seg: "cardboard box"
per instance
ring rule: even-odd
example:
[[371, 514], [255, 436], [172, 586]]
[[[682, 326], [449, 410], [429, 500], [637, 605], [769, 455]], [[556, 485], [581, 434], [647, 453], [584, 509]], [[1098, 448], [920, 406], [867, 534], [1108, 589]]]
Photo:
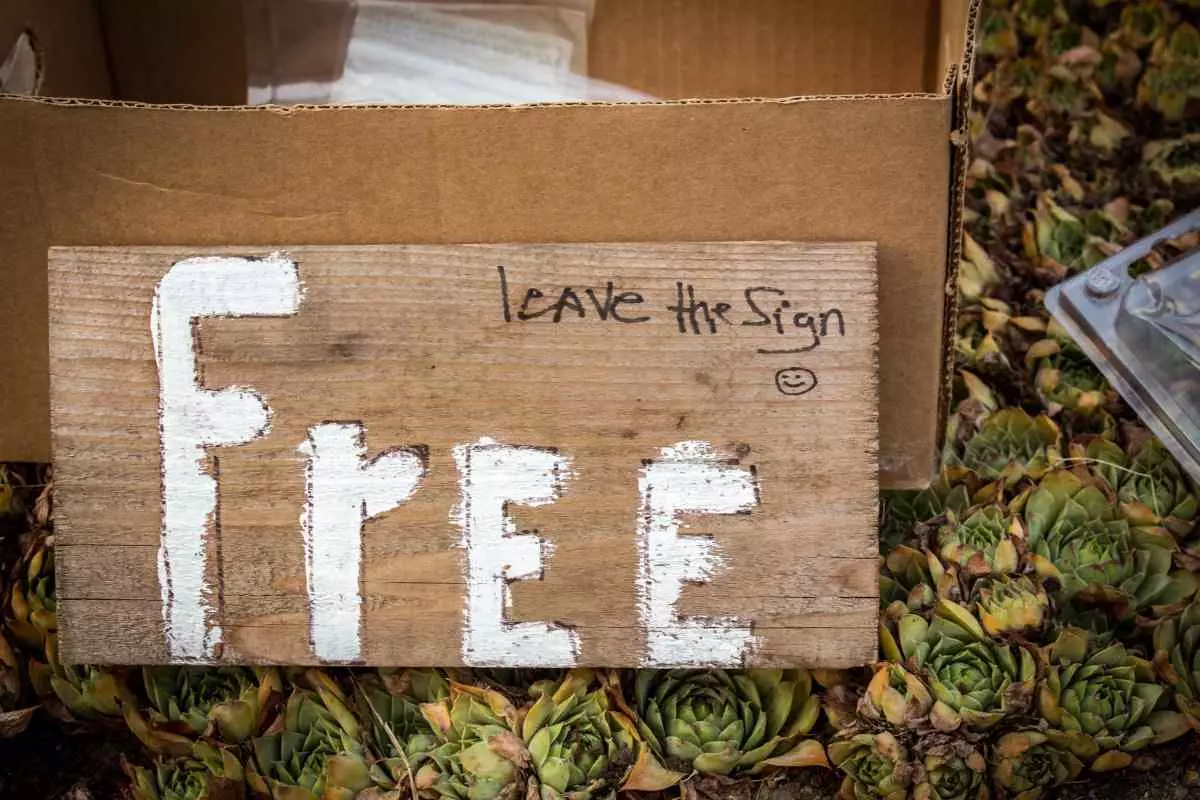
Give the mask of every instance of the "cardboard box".
[[[241, 0], [17, 0], [0, 8], [0, 49], [26, 30], [34, 35], [42, 65], [41, 98], [0, 97], [0, 205], [0, 372], [0, 459], [49, 461], [46, 250], [49, 245], [248, 245], [763, 240], [878, 241], [880, 277], [881, 479], [883, 487], [923, 486], [935, 468], [949, 384], [948, 320], [952, 320], [975, 0], [598, 0], [589, 49], [592, 75], [665, 98], [652, 104], [466, 108], [426, 107], [221, 107], [242, 102], [255, 65], [261, 40], [243, 20]], [[325, 68], [298, 58], [273, 61], [301, 71]]]

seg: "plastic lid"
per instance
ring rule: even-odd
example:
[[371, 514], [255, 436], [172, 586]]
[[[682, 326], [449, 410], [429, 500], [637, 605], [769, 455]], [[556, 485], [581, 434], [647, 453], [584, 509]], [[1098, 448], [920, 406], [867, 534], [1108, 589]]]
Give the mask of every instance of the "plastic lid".
[[1200, 248], [1179, 254], [1154, 271], [1143, 271], [1161, 246], [1200, 231], [1200, 210], [1196, 210], [1085, 272], [1051, 289], [1044, 300], [1048, 309], [1128, 403], [1195, 479], [1200, 480]]

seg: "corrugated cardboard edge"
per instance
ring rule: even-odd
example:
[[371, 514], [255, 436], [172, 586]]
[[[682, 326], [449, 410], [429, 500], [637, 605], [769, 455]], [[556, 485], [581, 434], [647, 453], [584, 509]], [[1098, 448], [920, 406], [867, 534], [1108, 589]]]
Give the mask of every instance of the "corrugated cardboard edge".
[[961, 255], [963, 231], [963, 210], [965, 199], [965, 184], [970, 155], [969, 119], [974, 81], [974, 63], [978, 19], [983, 0], [970, 0], [967, 16], [962, 60], [946, 77], [945, 92], [952, 96], [951, 155], [952, 159], [949, 225], [947, 244], [944, 328], [943, 337], [943, 383], [938, 415], [940, 422], [937, 443], [939, 453], [944, 445], [955, 376], [955, 350], [953, 345], [957, 329], [959, 264]]
[[0, 93], [0, 100], [25, 102], [55, 106], [126, 108], [130, 109], [219, 111], [225, 113], [274, 113], [285, 117], [300, 112], [313, 112], [343, 113], [370, 110], [435, 110], [467, 113], [485, 110], [508, 110], [519, 111], [532, 108], [727, 105], [764, 104], [791, 105], [812, 102], [843, 102], [909, 100], [944, 100], [947, 94], [925, 92], [830, 95], [807, 95], [788, 97], [702, 98], [636, 101], [619, 103], [596, 101], [534, 103], [518, 105], [505, 104], [455, 105], [429, 104], [356, 104], [334, 105], [310, 104], [276, 105], [210, 105], [179, 103], [151, 103], [134, 101], [65, 97], [42, 97]]

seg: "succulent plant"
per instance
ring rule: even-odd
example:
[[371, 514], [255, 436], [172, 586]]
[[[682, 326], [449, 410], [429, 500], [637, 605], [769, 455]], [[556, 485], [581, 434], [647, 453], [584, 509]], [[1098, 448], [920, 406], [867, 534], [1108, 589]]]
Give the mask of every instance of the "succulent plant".
[[638, 726], [644, 738], [668, 768], [722, 775], [760, 771], [769, 767], [826, 765], [824, 748], [817, 740], [801, 738], [814, 727], [820, 712], [819, 700], [812, 692], [812, 678], [806, 670], [751, 669], [742, 671], [710, 670], [638, 670], [633, 687]]
[[1041, 583], [1026, 576], [1015, 577], [1001, 575], [981, 578], [973, 584], [971, 594], [982, 627], [988, 634], [995, 636], [1011, 633], [1025, 633], [1040, 631], [1051, 611], [1049, 597]]
[[1025, 229], [1024, 244], [1027, 255], [1059, 278], [1097, 264], [1105, 257], [1106, 253], [1097, 246], [1104, 241], [1089, 233], [1083, 221], [1059, 205], [1049, 193], [1042, 193], [1037, 200], [1034, 222]]
[[1046, 791], [1076, 778], [1083, 771], [1083, 763], [1069, 749], [1054, 744], [1044, 732], [1037, 730], [1025, 730], [1006, 733], [998, 739], [993, 750], [992, 777], [998, 788], [1006, 793], [1015, 800], [1041, 800]]
[[1045, 35], [1055, 28], [1070, 22], [1070, 17], [1062, 0], [1028, 0], [1020, 4], [1017, 14], [1017, 19], [1021, 32], [1031, 39], [1037, 39]]
[[127, 690], [120, 675], [104, 668], [90, 665], [63, 665], [58, 657], [57, 633], [51, 633], [46, 638], [45, 645], [47, 682], [52, 692], [71, 715], [82, 720], [89, 720], [122, 715], [121, 697], [126, 696]]
[[147, 747], [160, 754], [182, 756], [192, 751], [194, 740], [201, 737], [230, 744], [240, 743], [259, 732], [265, 723], [272, 699], [282, 692], [281, 678], [275, 669], [263, 668], [182, 666], [178, 667], [146, 667], [141, 671], [149, 707], [143, 710], [128, 692], [122, 702], [126, 724]]
[[994, 372], [1003, 374], [1012, 368], [1010, 360], [998, 340], [995, 332], [984, 327], [981, 321], [964, 315], [970, 312], [965, 310], [960, 313], [960, 321], [964, 323], [957, 330], [954, 342], [955, 352], [960, 364], [979, 373], [986, 374]]
[[1020, 522], [1014, 518], [1009, 518], [1003, 509], [996, 505], [990, 505], [975, 510], [960, 521], [957, 514], [951, 513], [947, 515], [947, 522], [938, 528], [937, 537], [941, 559], [946, 562], [957, 565], [968, 575], [1006, 574], [1017, 572], [1019, 559], [1016, 542], [1021, 533]]
[[987, 480], [1003, 479], [1008, 483], [1014, 483], [1023, 477], [1038, 477], [1059, 460], [1059, 445], [1060, 431], [1053, 421], [1044, 416], [1032, 417], [1020, 408], [1005, 408], [997, 411], [986, 418], [979, 430], [959, 445], [950, 437], [946, 459], [951, 465], [964, 466]]
[[1123, 768], [1133, 762], [1132, 753], [1151, 745], [1170, 741], [1189, 730], [1184, 714], [1166, 709], [1167, 699], [1164, 687], [1155, 682], [1151, 664], [1131, 654], [1118, 642], [1099, 649], [1094, 647], [1085, 631], [1067, 627], [1046, 651], [1046, 677], [1039, 694], [1038, 705], [1041, 715], [1054, 729], [1046, 733], [1052, 742], [1068, 748], [1079, 757], [1089, 761], [1092, 771], [1105, 771]]
[[1151, 0], [1141, 0], [1141, 2], [1131, 2], [1123, 6], [1117, 35], [1129, 46], [1136, 49], [1148, 47], [1166, 35], [1175, 18], [1173, 11], [1166, 3], [1155, 2]]
[[1054, 416], [1064, 409], [1087, 412], [1099, 409], [1111, 401], [1115, 394], [1091, 360], [1070, 341], [1055, 337], [1045, 339], [1031, 346], [1026, 357], [1034, 373], [1034, 385], [1049, 414]]
[[1186, 715], [1193, 728], [1200, 732], [1200, 600], [1192, 603], [1178, 616], [1164, 621], [1155, 628], [1153, 639], [1156, 666], [1163, 681], [1172, 688], [1175, 703], [1179, 710]]
[[10, 738], [24, 732], [31, 720], [36, 707], [25, 703], [26, 694], [21, 659], [8, 640], [2, 627], [0, 627], [0, 739]]
[[881, 515], [880, 530], [881, 546], [886, 547], [885, 554], [912, 537], [916, 524], [928, 522], [949, 511], [961, 513], [971, 506], [977, 496], [983, 498], [989, 496], [986, 490], [969, 470], [961, 467], [943, 469], [929, 486], [919, 491], [895, 490], [885, 490], [881, 492]]
[[450, 683], [436, 670], [383, 670], [356, 679], [355, 707], [358, 718], [367, 731], [367, 743], [381, 760], [372, 766], [372, 778], [378, 785], [405, 788], [410, 775], [417, 773], [442, 741], [421, 712], [422, 703], [435, 703], [449, 697]]
[[1172, 568], [1172, 551], [1178, 547], [1166, 532], [1130, 528], [1098, 487], [1087, 485], [1070, 471], [1055, 471], [1044, 478], [1025, 504], [1026, 540], [1039, 573], [1061, 583], [1060, 598], [1065, 602], [1078, 595], [1122, 609], [1125, 614], [1155, 606], [1171, 605], [1187, 600], [1198, 589], [1196, 576]]
[[845, 774], [838, 796], [840, 800], [907, 800], [913, 780], [914, 769], [907, 750], [893, 734], [886, 732], [874, 733], [858, 733], [836, 739], [829, 747], [829, 757], [834, 766]]
[[7, 465], [0, 464], [0, 520], [16, 516], [21, 509], [20, 496], [17, 490], [19, 479], [14, 479], [14, 475]]
[[613, 709], [608, 692], [618, 687], [616, 675], [598, 675], [592, 669], [571, 670], [560, 682], [544, 681], [534, 685], [531, 690], [539, 696], [522, 718], [522, 737], [529, 751], [534, 784], [542, 800], [613, 798], [618, 791], [661, 791], [679, 782], [683, 775], [664, 769], [641, 739], [634, 722], [622, 711]]
[[899, 730], [918, 729], [926, 727], [934, 701], [933, 695], [921, 680], [899, 663], [885, 661], [876, 664], [874, 675], [858, 704], [857, 711], [862, 718], [877, 723], [884, 723]]
[[54, 539], [52, 535], [41, 534], [33, 537], [25, 551], [18, 566], [17, 577], [10, 585], [4, 623], [5, 628], [23, 645], [36, 651], [43, 648], [46, 637], [57, 630], [57, 603], [55, 591], [55, 578]]
[[[1106, 160], [1111, 159], [1117, 154], [1123, 144], [1130, 139], [1132, 132], [1127, 126], [1115, 118], [1099, 110], [1093, 110], [1073, 120], [1068, 136], [1068, 141], [1071, 145], [1081, 148], [1086, 148], [1087, 152]], [[1085, 219], [1085, 229], [1089, 228]]]
[[1147, 172], [1165, 186], [1175, 189], [1183, 189], [1200, 184], [1200, 133], [1185, 135], [1177, 139], [1150, 141], [1143, 147], [1143, 160]]
[[1175, 28], [1169, 38], [1165, 37], [1156, 41], [1148, 65], [1137, 88], [1137, 104], [1157, 110], [1167, 121], [1178, 122], [1184, 120], [1190, 111], [1200, 100], [1200, 34], [1194, 26], [1184, 23]]
[[1185, 537], [1191, 533], [1200, 512], [1200, 499], [1191, 480], [1157, 438], [1145, 436], [1134, 444], [1127, 453], [1114, 443], [1099, 439], [1089, 442], [1086, 452], [1094, 470], [1106, 480], [1119, 501], [1124, 516], [1135, 525], [1161, 525], [1178, 537]]
[[934, 556], [914, 548], [901, 545], [892, 549], [887, 555], [879, 578], [881, 607], [889, 616], [897, 619], [907, 613], [932, 607], [939, 593], [939, 586], [945, 581], [943, 568]]
[[949, 739], [924, 745], [921, 757], [916, 763], [913, 794], [913, 800], [987, 800], [989, 796], [987, 784], [987, 763], [982, 754], [974, 745], [961, 739]]
[[264, 734], [251, 740], [253, 758], [247, 766], [247, 782], [252, 791], [275, 800], [351, 800], [371, 783], [366, 755], [359, 741], [360, 725], [347, 705], [344, 693], [327, 674], [311, 668], [304, 675], [304, 681], [311, 689], [298, 687], [294, 689], [280, 715]]
[[997, 724], [1008, 714], [1027, 706], [1033, 693], [1036, 665], [1031, 653], [1025, 648], [998, 643], [990, 639], [980, 624], [964, 606], [939, 598], [932, 622], [914, 613], [900, 618], [895, 635], [886, 627], [881, 629], [883, 653], [889, 660], [902, 663], [927, 682], [936, 700], [930, 712], [930, 723], [938, 730], [948, 732], [964, 727], [982, 730]]
[[133, 800], [241, 800], [246, 796], [245, 773], [242, 764], [231, 750], [197, 741], [186, 756], [158, 760], [149, 768], [127, 764], [123, 765], [130, 778]]
[[960, 300], [967, 303], [976, 301], [999, 283], [1001, 278], [992, 259], [984, 248], [968, 235], [964, 235], [963, 246], [963, 257], [960, 262], [958, 286]]
[[523, 789], [523, 773], [530, 765], [530, 754], [517, 732], [520, 714], [510, 701], [497, 691], [481, 687], [451, 682], [449, 697], [422, 704], [420, 710], [442, 743], [429, 753], [429, 758], [416, 770], [415, 781], [418, 791], [449, 800], [505, 800], [516, 797]]
[[979, 49], [983, 55], [994, 56], [1004, 56], [1017, 53], [1019, 43], [1014, 16], [1010, 10], [991, 7], [981, 10], [980, 20]]
[[811, 670], [814, 681], [824, 689], [822, 697], [822, 709], [829, 724], [836, 731], [848, 730], [858, 722], [858, 708], [864, 689], [859, 680], [859, 672], [846, 670], [818, 670]]

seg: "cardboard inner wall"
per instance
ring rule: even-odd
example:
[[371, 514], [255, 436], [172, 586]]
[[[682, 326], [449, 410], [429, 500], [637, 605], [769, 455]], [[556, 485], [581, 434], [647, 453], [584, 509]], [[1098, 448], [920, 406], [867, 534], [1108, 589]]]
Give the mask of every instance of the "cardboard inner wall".
[[[965, 0], [597, 0], [589, 44], [590, 71], [594, 76], [638, 89], [664, 99], [756, 97], [941, 91], [947, 43], [939, 35], [944, 5], [963, 7], [949, 16], [965, 18]], [[248, 81], [261, 86], [273, 81], [326, 81], [339, 72], [351, 23], [349, 0], [100, 0], [119, 95], [122, 99], [161, 103], [234, 104], [243, 102]]]
[[[54, 96], [111, 97], [112, 90], [100, 19], [95, 0], [17, 0], [0, 3], [0, 62], [4, 58], [22, 33], [30, 33], [39, 62], [39, 88], [42, 95]], [[4, 172], [6, 183], [11, 181], [10, 175]]]
[[927, 62], [932, 63], [931, 26], [935, 26], [939, 3], [926, 0], [653, 0], [598, 0], [589, 47], [590, 70], [594, 76], [663, 98], [782, 97], [805, 95], [891, 93], [938, 91], [924, 80]]
[[[884, 486], [922, 486], [932, 474], [939, 423], [952, 162], [949, 134], [955, 117], [951, 95], [930, 93], [905, 97], [805, 99], [793, 101], [510, 108], [176, 109], [1, 100], [0, 166], [20, 179], [5, 189], [4, 206], [15, 210], [0, 219], [0, 250], [8, 254], [0, 274], [0, 370], [23, 377], [3, 395], [0, 459], [49, 460], [45, 255], [47, 245], [245, 245], [455, 242], [681, 241], [715, 239], [878, 240], [881, 272], [881, 477]], [[924, 10], [904, 32], [928, 34], [907, 59], [883, 51], [856, 83], [853, 59], [792, 74], [793, 90], [770, 68], [721, 78], [754, 94], [797, 93], [845, 85], [847, 91], [881, 91], [911, 80], [918, 89], [941, 69], [941, 4], [897, 0], [895, 7]], [[647, 0], [623, 23], [600, 8], [594, 33], [647, 25], [648, 13], [676, 20], [685, 3]], [[221, 81], [200, 81], [163, 75], [142, 87], [155, 93], [188, 92], [191, 100], [217, 99]], [[856, 24], [835, 2], [779, 3], [736, 3], [758, 10], [800, 5], [835, 26]], [[684, 57], [678, 48], [658, 49], [659, 63], [645, 77], [687, 92], [693, 85], [666, 66]], [[186, 72], [197, 67], [185, 50], [161, 46], [139, 55]], [[192, 25], [209, 11], [183, 12], [194, 4], [128, 0]], [[608, 57], [600, 45], [598, 60], [615, 71], [642, 63], [625, 53]], [[893, 3], [855, 3], [858, 16], [867, 17]], [[759, 23], [712, 29], [745, 37]], [[704, 0], [699, 6], [715, 12], [730, 5]], [[882, 35], [887, 26], [868, 27], [864, 36]]]

